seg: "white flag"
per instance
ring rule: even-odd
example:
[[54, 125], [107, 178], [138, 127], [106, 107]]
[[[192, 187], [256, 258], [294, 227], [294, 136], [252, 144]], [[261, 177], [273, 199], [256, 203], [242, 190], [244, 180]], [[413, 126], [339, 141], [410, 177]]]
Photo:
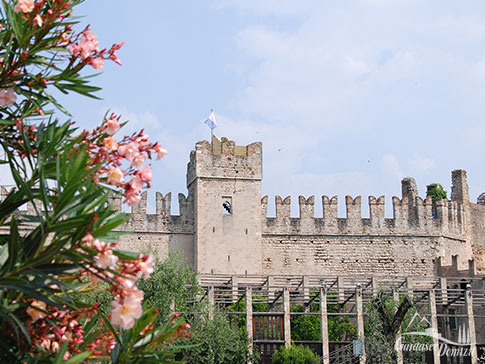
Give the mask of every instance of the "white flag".
[[205, 121], [205, 125], [206, 124], [212, 129], [216, 128], [217, 126], [217, 125], [214, 113], [212, 110], [209, 116]]

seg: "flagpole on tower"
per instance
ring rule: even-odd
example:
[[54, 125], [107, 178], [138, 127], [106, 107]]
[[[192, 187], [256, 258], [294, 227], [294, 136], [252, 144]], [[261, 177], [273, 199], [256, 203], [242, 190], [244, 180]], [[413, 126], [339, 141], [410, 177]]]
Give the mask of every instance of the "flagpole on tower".
[[217, 126], [217, 124], [213, 110], [212, 108], [209, 117], [203, 122], [207, 125], [208, 125], [211, 130], [211, 147], [213, 153], [213, 128], [214, 130]]

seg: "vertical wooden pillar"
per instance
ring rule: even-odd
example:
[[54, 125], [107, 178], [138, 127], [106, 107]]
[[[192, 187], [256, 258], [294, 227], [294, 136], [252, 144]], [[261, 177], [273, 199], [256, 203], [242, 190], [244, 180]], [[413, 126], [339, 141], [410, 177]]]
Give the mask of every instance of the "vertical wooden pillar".
[[470, 338], [470, 352], [471, 364], [477, 364], [478, 360], [476, 332], [474, 317], [473, 306], [473, 300], [471, 286], [469, 283], [466, 288], [465, 297], [466, 308], [467, 312], [468, 326]]
[[327, 305], [326, 288], [322, 287], [320, 289], [320, 313], [321, 329], [322, 351], [322, 355], [323, 359], [322, 364], [330, 364], [329, 357], [329, 351], [328, 328]]
[[438, 323], [437, 319], [436, 300], [436, 296], [435, 291], [433, 288], [429, 293], [429, 307], [431, 327], [433, 336], [432, 338], [433, 352], [433, 364], [440, 364], [439, 342], [438, 335]]
[[359, 285], [355, 291], [355, 297], [356, 301], [355, 302], [356, 306], [357, 318], [357, 335], [358, 339], [362, 341], [363, 346], [364, 354], [359, 357], [359, 364], [365, 364], [366, 360], [365, 345], [364, 324], [363, 305], [362, 289]]
[[252, 296], [252, 288], [250, 287], [246, 287], [245, 297], [246, 309], [246, 331], [249, 341], [250, 351], [252, 351], [253, 345], [253, 335], [254, 337], [253, 328], [253, 317]]
[[212, 286], [211, 285], [208, 289], [208, 299], [210, 307], [209, 308], [209, 319], [212, 320], [213, 318], [213, 313], [215, 302], [215, 296], [214, 287]]
[[[396, 342], [399, 344], [394, 347], [396, 348], [397, 364], [403, 364], [403, 358], [402, 345], [401, 328], [399, 328], [399, 330], [396, 336]], [[396, 289], [393, 292], [393, 298], [397, 305], [398, 303], [399, 305], [400, 296], [399, 298], [399, 293]]]
[[290, 312], [290, 294], [289, 289], [290, 288], [286, 287], [283, 290], [283, 300], [284, 322], [284, 335], [285, 347], [290, 347], [291, 343], [291, 333]]

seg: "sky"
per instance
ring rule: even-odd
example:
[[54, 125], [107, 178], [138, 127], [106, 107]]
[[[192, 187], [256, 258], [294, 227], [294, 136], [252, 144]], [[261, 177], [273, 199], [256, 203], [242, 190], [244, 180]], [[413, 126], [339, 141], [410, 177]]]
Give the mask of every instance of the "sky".
[[[88, 0], [76, 9], [91, 26], [103, 47], [124, 40], [125, 44], [118, 54], [124, 65], [106, 64], [103, 73], [93, 81], [102, 88], [99, 101], [72, 95], [61, 100], [81, 126], [88, 128], [98, 125], [108, 108], [129, 121], [128, 132], [144, 128], [153, 140], [159, 140], [170, 152], [164, 159], [153, 163], [154, 181], [149, 197], [149, 209], [154, 207], [154, 192], [186, 193], [185, 174], [190, 151], [198, 140], [209, 139], [210, 130], [203, 122], [213, 108], [218, 122], [215, 135], [225, 136], [242, 146], [257, 140], [263, 142], [263, 195], [293, 196], [293, 214], [297, 216], [297, 195], [316, 196], [316, 214], [321, 216], [320, 195], [339, 195], [342, 212], [346, 195], [363, 195], [363, 214], [367, 214], [367, 195], [386, 195], [386, 216], [392, 216], [391, 196], [401, 194], [400, 180], [407, 176], [416, 177], [420, 195], [425, 195], [427, 183], [441, 183], [450, 194], [451, 170], [467, 169], [472, 203], [485, 188], [485, 171], [483, 167], [485, 123], [485, 3], [481, 0], [460, 1], [402, 0], [218, 0], [166, 1]], [[271, 202], [270, 214], [274, 215], [274, 206]], [[173, 197], [173, 211], [178, 208]]]

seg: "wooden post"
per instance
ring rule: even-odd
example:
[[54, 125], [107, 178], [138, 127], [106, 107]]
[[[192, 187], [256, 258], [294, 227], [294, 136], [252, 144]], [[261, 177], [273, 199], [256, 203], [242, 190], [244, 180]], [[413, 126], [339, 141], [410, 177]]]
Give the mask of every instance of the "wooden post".
[[365, 364], [366, 362], [365, 344], [364, 325], [363, 306], [362, 289], [359, 284], [355, 291], [355, 296], [356, 302], [355, 300], [357, 315], [357, 335], [358, 339], [362, 341], [364, 351], [363, 355], [359, 356], [359, 364]]
[[440, 364], [440, 352], [439, 347], [438, 330], [438, 326], [436, 306], [436, 297], [435, 290], [433, 289], [429, 291], [429, 310], [431, 317], [431, 328], [433, 336], [432, 338], [433, 352], [433, 364]]
[[326, 288], [321, 286], [320, 291], [320, 313], [321, 329], [322, 351], [322, 364], [330, 364], [329, 357], [328, 327], [327, 306]]
[[283, 291], [283, 300], [284, 322], [284, 335], [285, 347], [290, 347], [291, 343], [291, 332], [290, 311], [290, 299], [289, 288], [285, 287]]
[[474, 317], [473, 306], [473, 300], [471, 286], [469, 283], [466, 288], [465, 296], [465, 300], [467, 312], [468, 326], [470, 338], [470, 352], [471, 364], [478, 364], [478, 357], [477, 348], [476, 333]]
[[249, 341], [249, 346], [250, 352], [252, 351], [253, 347], [253, 335], [254, 337], [253, 328], [253, 318], [252, 297], [252, 288], [250, 287], [246, 287], [246, 292], [245, 296], [246, 300], [246, 330]]

